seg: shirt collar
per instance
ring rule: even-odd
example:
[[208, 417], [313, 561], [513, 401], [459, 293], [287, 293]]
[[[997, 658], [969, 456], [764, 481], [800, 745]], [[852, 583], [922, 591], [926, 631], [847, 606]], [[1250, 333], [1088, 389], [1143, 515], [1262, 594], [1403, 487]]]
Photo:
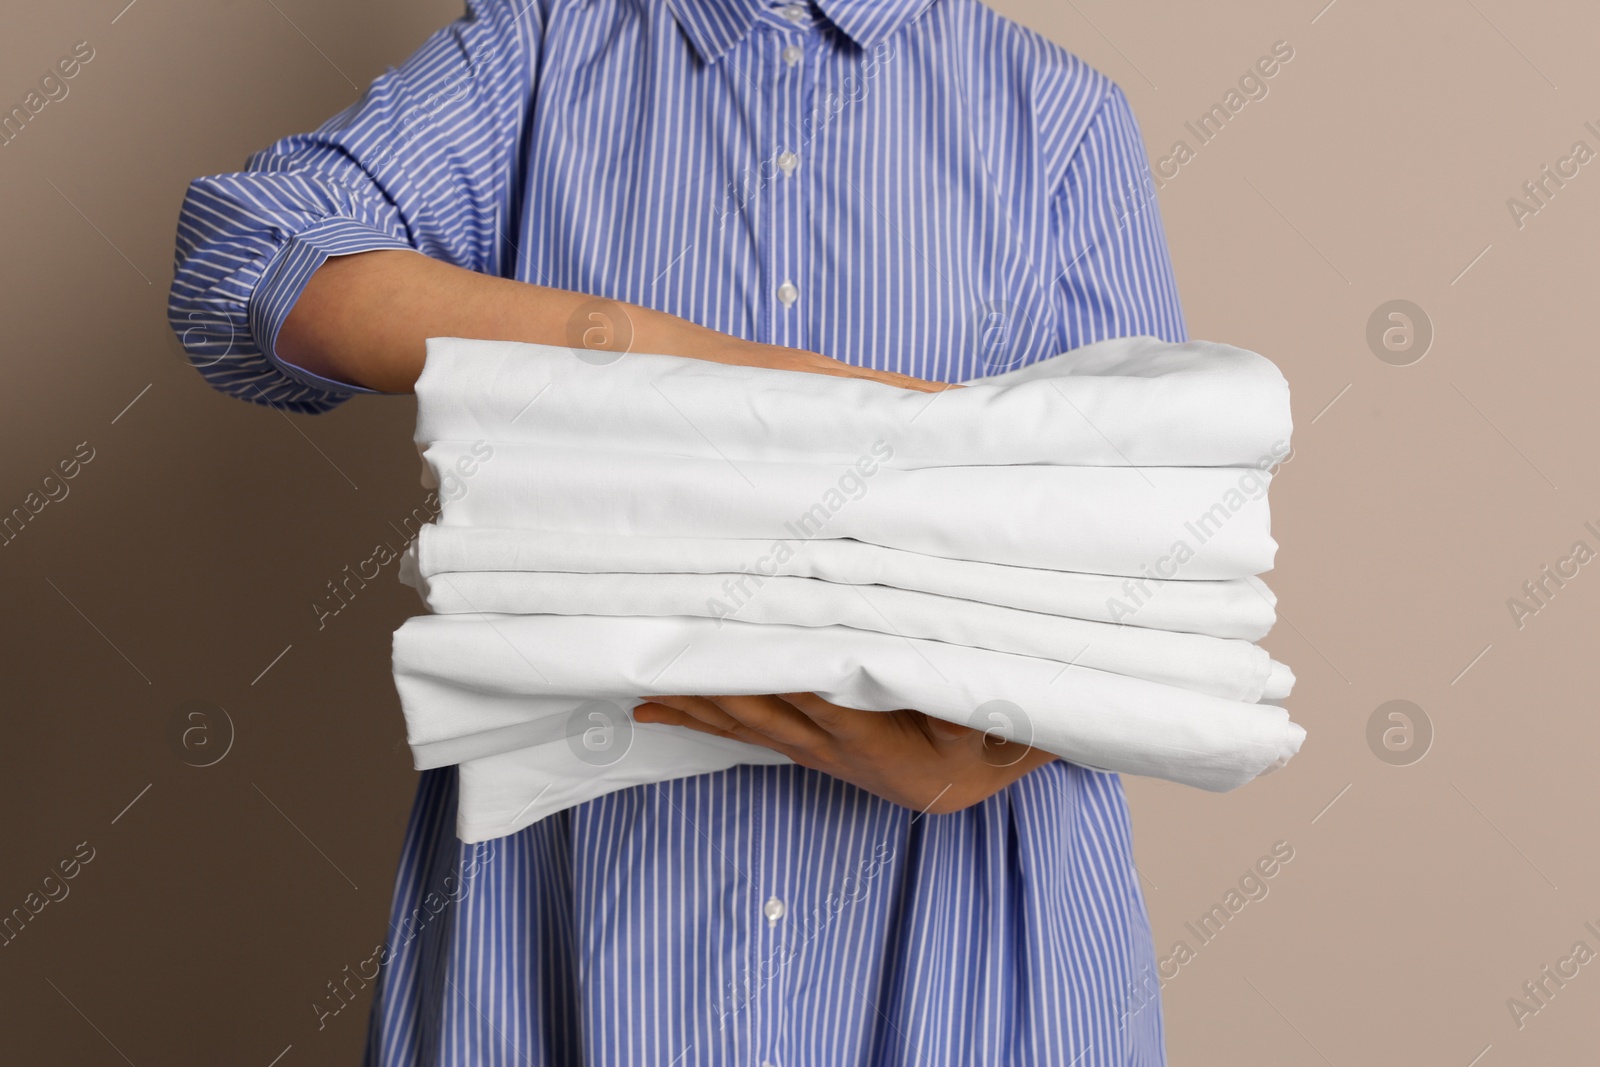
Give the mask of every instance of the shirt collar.
[[[667, 0], [668, 5], [701, 56], [707, 63], [714, 62], [745, 38], [754, 23], [761, 0]], [[825, 17], [859, 47], [872, 48], [931, 5], [935, 0], [815, 0]]]

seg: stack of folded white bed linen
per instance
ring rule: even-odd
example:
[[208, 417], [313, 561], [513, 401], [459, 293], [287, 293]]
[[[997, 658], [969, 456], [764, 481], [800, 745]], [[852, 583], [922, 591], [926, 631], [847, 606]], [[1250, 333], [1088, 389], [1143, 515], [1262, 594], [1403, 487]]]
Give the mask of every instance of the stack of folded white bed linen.
[[1033, 745], [1083, 765], [1227, 791], [1286, 763], [1305, 735], [1280, 706], [1294, 676], [1254, 644], [1274, 623], [1274, 597], [1257, 576], [1272, 566], [1266, 470], [1287, 456], [1291, 425], [1286, 381], [1265, 357], [1216, 343], [1170, 344], [1146, 337], [1110, 340], [935, 394], [859, 379], [724, 365], [664, 355], [597, 353], [519, 343], [432, 338], [416, 392], [424, 484], [439, 490], [441, 510], [402, 557], [401, 573], [433, 613], [409, 619], [393, 636], [393, 670], [417, 767], [461, 765], [457, 835], [469, 843], [509, 834], [554, 812], [625, 787], [757, 763], [788, 762], [771, 750], [628, 717], [643, 696], [814, 692], [836, 704], [876, 711], [910, 708]]

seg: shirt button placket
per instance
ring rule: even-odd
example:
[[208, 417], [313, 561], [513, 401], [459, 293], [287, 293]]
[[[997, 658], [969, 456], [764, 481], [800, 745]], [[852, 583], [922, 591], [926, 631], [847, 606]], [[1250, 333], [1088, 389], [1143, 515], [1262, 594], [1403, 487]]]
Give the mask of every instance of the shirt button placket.
[[[777, 343], [803, 348], [805, 316], [795, 309], [802, 293], [797, 279], [801, 268], [800, 255], [804, 232], [800, 184], [796, 179], [800, 159], [794, 139], [804, 127], [802, 121], [806, 87], [805, 69], [801, 64], [810, 35], [809, 26], [800, 26], [798, 31], [802, 36], [785, 44], [780, 53], [783, 66], [779, 69], [778, 134], [784, 139], [771, 147], [770, 164], [762, 169], [774, 184], [772, 202], [774, 207], [773, 226], [776, 237], [773, 264], [774, 276], [783, 279], [772, 293], [779, 305], [775, 334]], [[806, 22], [809, 14], [805, 7], [798, 4], [782, 9], [783, 16], [798, 24]]]
[[[789, 934], [779, 927], [788, 910], [786, 902], [775, 894], [766, 900], [761, 909], [769, 935], [764, 941], [763, 963], [761, 978], [764, 985], [763, 1007], [768, 1013], [769, 1024], [765, 1036], [769, 1054], [762, 1060], [763, 1067], [773, 1067], [775, 1058], [772, 1054], [775, 1030], [781, 1032], [785, 1013], [783, 1007], [786, 998], [783, 991], [784, 985], [781, 969], [786, 963], [784, 945]], [[784, 858], [774, 856], [775, 866], [773, 873], [778, 880], [777, 884], [793, 872], [785, 869]]]

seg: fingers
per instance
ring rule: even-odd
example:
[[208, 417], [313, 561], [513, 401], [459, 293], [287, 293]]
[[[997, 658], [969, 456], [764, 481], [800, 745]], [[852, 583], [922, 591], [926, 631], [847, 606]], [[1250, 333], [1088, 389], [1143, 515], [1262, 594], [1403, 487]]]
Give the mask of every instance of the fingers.
[[[819, 727], [837, 739], [850, 740], [862, 738], [889, 725], [886, 713], [859, 710], [834, 704], [813, 693], [781, 693], [780, 698], [802, 712]], [[975, 733], [970, 727], [936, 718], [917, 711], [905, 710], [892, 714], [912, 721], [928, 738], [941, 745], [957, 742], [969, 743]]]
[[728, 337], [723, 344], [713, 346], [699, 354], [699, 358], [733, 365], [771, 368], [871, 380], [910, 390], [935, 392], [962, 387], [958, 384], [931, 381], [899, 373], [856, 366], [809, 350], [747, 342]]
[[758, 696], [720, 696], [713, 699], [717, 706], [744, 726], [786, 747], [801, 749], [820, 749], [832, 743], [830, 735], [791, 704], [778, 696]]
[[651, 723], [683, 727], [694, 731], [728, 739], [736, 739], [728, 731], [708, 725], [695, 717], [668, 705], [651, 700], [634, 707], [633, 716], [636, 722]]
[[936, 392], [961, 386], [950, 383], [931, 381], [895, 372], [878, 370], [857, 366], [815, 353], [804, 352], [800, 355], [801, 369], [813, 372], [876, 381], [902, 388], [927, 392]]
[[779, 698], [802, 714], [819, 729], [833, 737], [846, 738], [853, 734], [857, 716], [880, 714], [875, 712], [864, 712], [836, 705], [824, 700], [815, 694], [802, 692], [779, 694]]
[[1009, 747], [1022, 750], [1020, 755], [1007, 756], [1007, 762], [990, 765], [1002, 767], [1008, 775], [1007, 784], [1020, 778], [1028, 773], [1057, 759], [1055, 755], [1045, 750], [1026, 746], [1013, 742]]
[[904, 388], [933, 393], [954, 389], [964, 388], [961, 384], [931, 381], [884, 371], [884, 375], [880, 380]]
[[832, 743], [829, 735], [783, 699], [772, 696], [719, 696], [715, 697], [651, 697], [651, 702], [677, 709], [704, 724], [727, 732], [730, 736], [783, 751], [794, 749], [817, 749]]
[[955, 741], [963, 739], [974, 732], [972, 727], [931, 716], [926, 716], [926, 726], [935, 739], [941, 741]]
[[876, 381], [901, 388], [925, 392], [939, 392], [953, 388], [961, 388], [961, 386], [949, 383], [931, 381], [893, 372], [871, 370], [864, 368], [852, 368], [853, 373], [844, 373], [847, 376]]
[[647, 703], [667, 709], [679, 717], [730, 733], [741, 724], [725, 713], [713, 702], [707, 698], [694, 696], [655, 696], [647, 698]]
[[986, 733], [979, 736], [977, 750], [982, 762], [991, 767], [1001, 770], [1015, 770], [1018, 777], [1056, 758], [1053, 754], [1027, 745], [1021, 742], [1009, 741], [991, 734]]

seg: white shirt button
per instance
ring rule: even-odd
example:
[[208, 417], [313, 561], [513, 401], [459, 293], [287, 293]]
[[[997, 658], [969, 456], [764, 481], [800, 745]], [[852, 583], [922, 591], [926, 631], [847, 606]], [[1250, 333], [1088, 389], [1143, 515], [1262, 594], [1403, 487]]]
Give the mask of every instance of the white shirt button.
[[793, 151], [785, 151], [777, 157], [776, 162], [785, 177], [792, 176], [798, 164], [798, 157]]
[[806, 20], [807, 16], [807, 11], [803, 6], [797, 5], [791, 5], [782, 9], [782, 16], [793, 22], [798, 23]]
[[790, 281], [786, 281], [778, 287], [777, 296], [779, 300], [786, 308], [791, 307], [797, 301], [799, 294], [797, 287]]
[[782, 49], [781, 57], [788, 66], [793, 67], [797, 65], [803, 56], [803, 50], [799, 45], [791, 44]]
[[767, 919], [770, 927], [775, 927], [777, 923], [786, 913], [786, 904], [778, 898], [772, 896], [763, 907], [763, 913]]

